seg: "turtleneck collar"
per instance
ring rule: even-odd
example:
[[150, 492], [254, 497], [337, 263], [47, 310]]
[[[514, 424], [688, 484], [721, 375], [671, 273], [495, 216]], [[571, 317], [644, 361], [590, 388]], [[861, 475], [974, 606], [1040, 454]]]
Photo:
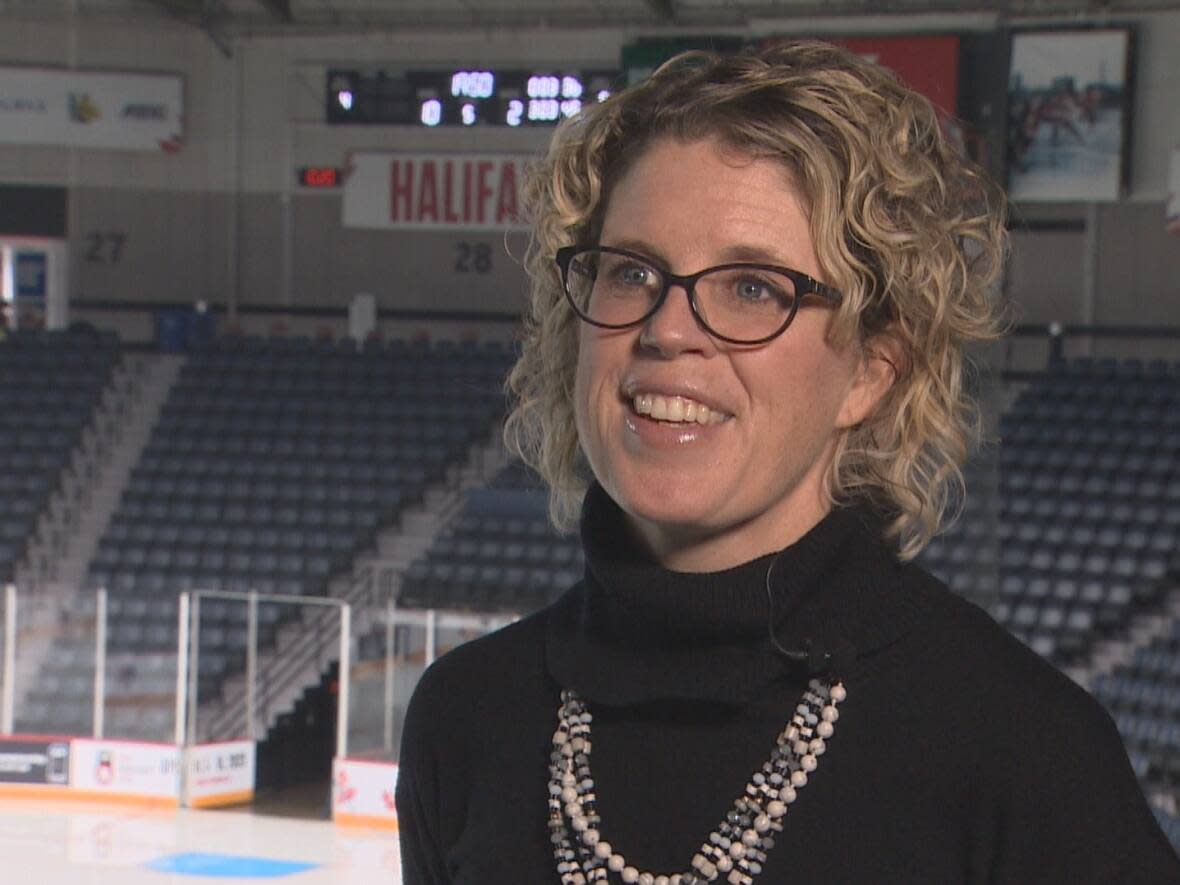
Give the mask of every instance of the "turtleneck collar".
[[742, 704], [777, 680], [798, 683], [807, 677], [807, 667], [780, 654], [770, 642], [768, 627], [772, 620], [779, 645], [791, 650], [842, 643], [855, 649], [858, 666], [875, 651], [895, 641], [915, 621], [920, 603], [899, 590], [900, 566], [893, 550], [882, 539], [882, 521], [867, 505], [836, 508], [801, 539], [785, 549], [726, 570], [708, 573], [672, 572], [651, 559], [635, 541], [619, 508], [596, 483], [588, 492], [582, 509], [581, 536], [586, 558], [585, 579], [552, 608], [545, 650], [551, 674], [561, 685], [575, 689], [592, 702], [621, 705], [659, 700], [694, 699]]

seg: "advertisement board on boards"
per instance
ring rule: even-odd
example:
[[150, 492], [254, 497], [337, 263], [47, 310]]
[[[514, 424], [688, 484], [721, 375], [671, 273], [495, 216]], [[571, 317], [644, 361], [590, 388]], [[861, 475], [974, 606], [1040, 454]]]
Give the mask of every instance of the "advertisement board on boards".
[[336, 758], [333, 763], [333, 790], [332, 795], [333, 817], [336, 823], [397, 830], [397, 815], [394, 799], [399, 766], [395, 763]]
[[0, 740], [0, 784], [30, 784], [56, 786], [64, 786], [68, 783], [70, 747], [68, 742], [51, 739], [22, 738], [11, 740]]
[[184, 801], [188, 807], [209, 807], [250, 802], [254, 796], [256, 745], [251, 739], [193, 746], [186, 753], [186, 775]]
[[178, 804], [180, 792], [180, 750], [176, 745], [133, 742], [81, 739], [72, 741], [71, 771], [70, 782], [74, 789], [82, 792], [166, 802], [170, 804]]

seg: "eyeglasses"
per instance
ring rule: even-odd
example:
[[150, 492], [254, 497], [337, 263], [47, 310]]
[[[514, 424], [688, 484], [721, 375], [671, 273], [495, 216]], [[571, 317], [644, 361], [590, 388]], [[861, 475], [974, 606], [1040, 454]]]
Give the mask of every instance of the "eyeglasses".
[[734, 344], [751, 345], [766, 343], [781, 334], [794, 319], [801, 298], [814, 294], [836, 304], [842, 299], [841, 293], [794, 269], [753, 263], [732, 263], [711, 267], [691, 275], [679, 276], [654, 264], [649, 258], [620, 248], [566, 246], [558, 250], [555, 259], [561, 273], [565, 295], [576, 314], [587, 323], [606, 329], [622, 329], [642, 324], [660, 309], [673, 285], [684, 287], [694, 316], [708, 332], [718, 339]]

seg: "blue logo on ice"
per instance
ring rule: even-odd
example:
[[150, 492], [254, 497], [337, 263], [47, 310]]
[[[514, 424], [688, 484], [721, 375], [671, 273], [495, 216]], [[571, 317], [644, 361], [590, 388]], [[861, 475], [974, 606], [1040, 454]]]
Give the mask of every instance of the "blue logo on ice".
[[264, 858], [202, 853], [185, 853], [166, 856], [150, 862], [145, 866], [152, 871], [184, 875], [226, 878], [279, 878], [316, 868], [319, 864], [276, 860]]

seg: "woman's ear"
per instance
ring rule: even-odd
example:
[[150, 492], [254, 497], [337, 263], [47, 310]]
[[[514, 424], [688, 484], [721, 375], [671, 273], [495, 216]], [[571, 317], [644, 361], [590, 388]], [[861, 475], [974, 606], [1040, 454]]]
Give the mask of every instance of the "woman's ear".
[[905, 356], [901, 341], [893, 329], [889, 328], [866, 340], [860, 347], [859, 364], [838, 418], [838, 427], [849, 428], [860, 424], [869, 418], [893, 385], [902, 374]]

